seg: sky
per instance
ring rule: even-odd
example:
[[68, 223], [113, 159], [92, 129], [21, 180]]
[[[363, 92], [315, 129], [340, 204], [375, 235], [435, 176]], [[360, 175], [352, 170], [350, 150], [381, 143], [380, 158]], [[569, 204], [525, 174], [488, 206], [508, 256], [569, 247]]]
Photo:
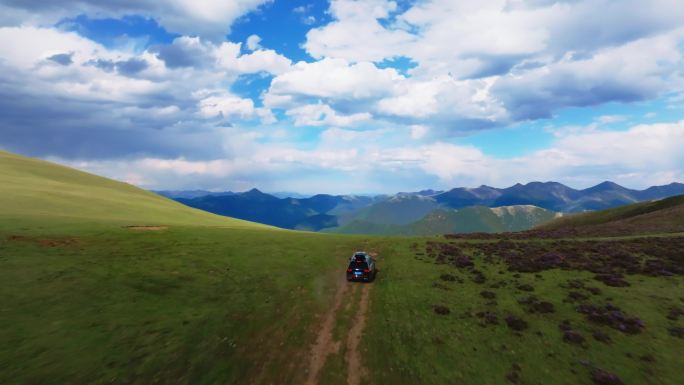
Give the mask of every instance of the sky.
[[586, 188], [608, 179], [633, 189], [684, 181], [684, 3], [680, 0], [329, 0], [164, 0], [48, 0], [42, 1], [0, 0], [0, 149], [53, 161], [150, 189], [240, 191], [252, 189], [306, 193], [385, 193], [486, 185], [501, 187], [533, 181], [557, 181], [575, 188]]

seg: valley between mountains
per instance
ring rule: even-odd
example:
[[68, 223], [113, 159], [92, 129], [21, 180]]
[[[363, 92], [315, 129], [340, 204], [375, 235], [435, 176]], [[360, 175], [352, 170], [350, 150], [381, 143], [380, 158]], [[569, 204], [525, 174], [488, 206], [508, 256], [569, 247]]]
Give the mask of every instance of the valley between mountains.
[[454, 233], [473, 233], [480, 232], [495, 233], [527, 230], [568, 214], [607, 209], [637, 202], [665, 198], [684, 193], [684, 184], [674, 183], [664, 186], [656, 186], [643, 190], [631, 190], [608, 181], [584, 190], [577, 190], [555, 182], [532, 182], [525, 185], [519, 184], [502, 189], [485, 186], [474, 188], [457, 188], [447, 191], [426, 190], [392, 195], [331, 195], [321, 194], [299, 198], [285, 197], [281, 198], [253, 189], [244, 193], [196, 191], [160, 191], [159, 193], [189, 206], [217, 214], [290, 229], [335, 233], [389, 235], [436, 235]]

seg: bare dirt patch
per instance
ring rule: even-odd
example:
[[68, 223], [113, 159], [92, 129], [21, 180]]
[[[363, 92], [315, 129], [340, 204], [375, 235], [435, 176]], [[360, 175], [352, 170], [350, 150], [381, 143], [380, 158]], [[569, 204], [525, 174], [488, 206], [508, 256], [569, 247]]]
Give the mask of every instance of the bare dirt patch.
[[141, 231], [160, 231], [168, 229], [168, 226], [149, 226], [137, 225], [133, 225], [131, 226], [126, 226], [124, 227], [130, 230]]
[[60, 247], [77, 245], [80, 242], [76, 239], [72, 238], [64, 238], [62, 239], [42, 239], [38, 240], [38, 242], [41, 246], [48, 247]]
[[29, 237], [21, 235], [12, 235], [6, 238], [9, 241], [32, 242], [39, 245], [43, 247], [57, 247], [74, 246], [79, 244], [81, 242], [75, 238], [52, 238], [50, 239]]

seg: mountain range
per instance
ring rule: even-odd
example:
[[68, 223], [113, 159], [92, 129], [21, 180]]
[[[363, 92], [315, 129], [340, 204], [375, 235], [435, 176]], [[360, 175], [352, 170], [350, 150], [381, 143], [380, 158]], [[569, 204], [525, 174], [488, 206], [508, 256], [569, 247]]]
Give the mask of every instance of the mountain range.
[[240, 193], [227, 192], [223, 193], [194, 191], [187, 192], [179, 191], [161, 193], [186, 205], [218, 214], [290, 229], [351, 233], [426, 235], [453, 232], [493, 232], [525, 230], [550, 220], [562, 213], [573, 213], [606, 209], [637, 202], [664, 198], [684, 193], [684, 184], [676, 183], [639, 190], [629, 189], [612, 182], [606, 181], [590, 188], [577, 190], [556, 182], [532, 182], [525, 184], [516, 184], [507, 188], [496, 188], [484, 185], [476, 188], [459, 187], [446, 191], [427, 190], [374, 196], [317, 194], [307, 198], [280, 198], [254, 189]]

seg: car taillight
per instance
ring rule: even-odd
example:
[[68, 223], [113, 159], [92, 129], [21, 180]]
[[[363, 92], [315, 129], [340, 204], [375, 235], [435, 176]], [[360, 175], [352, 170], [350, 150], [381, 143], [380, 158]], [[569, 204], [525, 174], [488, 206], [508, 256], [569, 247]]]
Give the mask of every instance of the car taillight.
[[352, 270], [353, 269], [349, 268], [348, 267], [347, 272], [352, 272]]
[[368, 269], [364, 269], [363, 271], [364, 273], [368, 273], [371, 271]]

